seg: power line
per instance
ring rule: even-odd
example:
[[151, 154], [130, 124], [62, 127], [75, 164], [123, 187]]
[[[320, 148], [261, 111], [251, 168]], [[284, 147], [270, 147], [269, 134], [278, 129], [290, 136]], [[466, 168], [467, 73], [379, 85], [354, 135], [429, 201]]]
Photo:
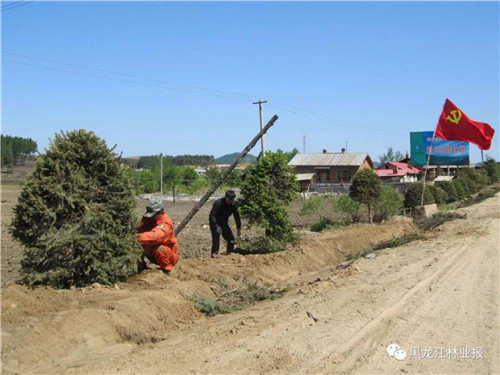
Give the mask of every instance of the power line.
[[[142, 82], [110, 77], [88, 73], [78, 72], [70, 70], [63, 69], [28, 63], [16, 61], [6, 60], [2, 60], [4, 62], [21, 65], [35, 67], [50, 70], [74, 74], [96, 78], [127, 83], [129, 83], [144, 86], [154, 87], [177, 91], [187, 92], [218, 97], [223, 97], [228, 98], [228, 96], [222, 94], [210, 93], [198, 92], [194, 90], [185, 89], [154, 84]], [[247, 100], [242, 98], [230, 97], [229, 98], [240, 100]]]
[[[153, 78], [145, 77], [82, 65], [69, 63], [20, 54], [6, 51], [1, 53], [19, 57], [72, 67], [80, 69], [85, 69], [134, 79], [134, 81], [127, 79], [112, 77], [81, 72], [59, 68], [17, 61], [4, 60], [4, 62], [57, 71], [108, 80], [144, 86], [160, 88], [176, 91], [186, 92], [216, 97], [228, 98], [238, 100], [247, 100], [254, 97], [244, 94], [217, 90], [183, 84], [174, 83], [169, 81]], [[293, 106], [274, 100], [269, 100], [269, 106], [291, 113], [308, 118], [315, 118], [321, 121], [351, 128], [356, 128], [382, 134], [386, 133], [378, 129], [335, 118]], [[167, 84], [168, 86], [151, 83], [141, 82], [142, 81], [149, 81]]]
[[[6, 5], [5, 6], [1, 8], [1, 12], [3, 12], [22, 6], [27, 5], [34, 2], [36, 0], [31, 0], [29, 1], [19, 1]], [[21, 4], [18, 4], [19, 3]]]
[[[337, 125], [350, 128], [357, 128], [363, 130], [368, 130], [375, 133], [382, 134], [386, 134], [386, 131], [380, 130], [376, 128], [366, 126], [343, 120], [338, 119], [328, 116], [320, 114], [307, 110], [302, 109], [271, 100], [270, 99], [270, 103], [281, 103], [279, 104], [268, 104], [268, 106], [301, 116], [308, 118], [315, 118], [323, 122]], [[408, 134], [406, 133], [400, 132], [399, 134]], [[398, 133], [393, 131], [392, 133]]]
[[238, 99], [242, 99], [246, 100], [254, 97], [243, 94], [226, 91], [204, 88], [185, 84], [181, 84], [169, 81], [157, 79], [158, 78], [143, 77], [135, 75], [113, 71], [100, 68], [91, 67], [83, 65], [63, 62], [15, 53], [6, 51], [2, 51], [2, 54], [6, 54], [19, 57], [36, 60], [49, 63], [90, 70], [136, 79], [168, 84], [168, 85], [179, 86], [185, 90], [196, 90], [197, 93], [204, 93], [222, 95], [229, 97], [234, 97]]
[[22, 3], [25, 1], [17, 1], [13, 2], [9, 2], [11, 3], [5, 5], [1, 7], [1, 10], [5, 10], [6, 8], [13, 7], [11, 6], [18, 4], [18, 3]]

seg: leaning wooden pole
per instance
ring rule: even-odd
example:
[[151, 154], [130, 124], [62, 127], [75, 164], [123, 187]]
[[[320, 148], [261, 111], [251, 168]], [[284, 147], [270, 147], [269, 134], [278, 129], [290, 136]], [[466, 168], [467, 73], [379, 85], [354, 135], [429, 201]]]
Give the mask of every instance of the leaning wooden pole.
[[247, 146], [240, 154], [238, 158], [232, 163], [228, 169], [226, 169], [205, 194], [195, 205], [188, 214], [182, 221], [175, 229], [175, 234], [178, 235], [187, 224], [199, 210], [206, 202], [209, 198], [228, 176], [245, 156], [246, 156], [259, 140], [275, 122], [279, 117], [275, 114], [271, 119], [257, 135], [253, 139]]

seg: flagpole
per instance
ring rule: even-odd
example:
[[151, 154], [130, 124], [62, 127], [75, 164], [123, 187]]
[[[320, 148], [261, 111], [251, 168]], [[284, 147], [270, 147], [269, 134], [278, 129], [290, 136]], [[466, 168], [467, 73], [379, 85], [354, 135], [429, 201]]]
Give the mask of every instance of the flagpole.
[[421, 205], [419, 206], [423, 207], [424, 203], [425, 185], [426, 181], [427, 171], [429, 166], [430, 158], [432, 152], [434, 140], [435, 138], [434, 133], [435, 135], [435, 131], [434, 131], [428, 156], [427, 163], [426, 167], [424, 171], [423, 186], [421, 201]]
[[[423, 187], [422, 192], [421, 203], [420, 207], [423, 207], [424, 203], [425, 186], [426, 182], [427, 171], [429, 166], [431, 153], [432, 153], [433, 146], [435, 138], [435, 134], [441, 117], [441, 113], [439, 117], [434, 131], [428, 156], [426, 168], [425, 167], [424, 174]], [[446, 100], [445, 103], [446, 105]], [[444, 109], [444, 104], [443, 107]]]

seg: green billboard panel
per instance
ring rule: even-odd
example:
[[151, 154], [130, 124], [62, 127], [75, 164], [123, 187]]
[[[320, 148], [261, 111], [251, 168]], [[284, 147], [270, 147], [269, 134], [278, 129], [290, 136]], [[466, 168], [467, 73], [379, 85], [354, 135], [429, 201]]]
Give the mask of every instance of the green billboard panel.
[[428, 156], [430, 152], [430, 158], [429, 165], [466, 165], [470, 164], [469, 157], [469, 143], [461, 141], [451, 141], [435, 138], [432, 144], [433, 131], [427, 131], [425, 132], [410, 132], [411, 154], [411, 164], [415, 166], [420, 166], [427, 165]]

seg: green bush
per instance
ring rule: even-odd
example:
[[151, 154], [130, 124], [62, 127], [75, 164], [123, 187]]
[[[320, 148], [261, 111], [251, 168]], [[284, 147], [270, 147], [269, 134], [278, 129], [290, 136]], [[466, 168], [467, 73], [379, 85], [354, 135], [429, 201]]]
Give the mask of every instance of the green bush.
[[462, 214], [454, 212], [441, 212], [433, 215], [432, 217], [423, 219], [418, 222], [419, 227], [425, 230], [433, 230], [433, 229], [447, 221], [453, 220], [458, 218], [461, 219], [465, 219], [467, 214]]
[[389, 220], [402, 211], [403, 207], [403, 196], [399, 192], [399, 191], [391, 187], [383, 185], [381, 191], [380, 196], [374, 201], [373, 206], [373, 221], [377, 222], [381, 222], [385, 220]]
[[[259, 254], [274, 253], [283, 251], [286, 247], [286, 242], [282, 240], [273, 238], [268, 236], [260, 236], [255, 239], [250, 240], [238, 239], [236, 241], [238, 248], [237, 252], [244, 255], [251, 254]], [[294, 235], [293, 241], [297, 239], [297, 235]], [[292, 238], [289, 239], [292, 240]]]
[[456, 193], [457, 191], [458, 200], [463, 200], [466, 196], [465, 190], [462, 181], [458, 180], [454, 180], [452, 181], [454, 188], [455, 186]]
[[331, 202], [335, 211], [340, 212], [344, 216], [345, 220], [350, 220], [353, 222], [360, 222], [362, 215], [361, 207], [360, 203], [355, 201], [348, 195], [342, 195], [339, 197], [332, 198]]
[[441, 205], [445, 204], [447, 202], [448, 196], [446, 192], [442, 189], [433, 185], [426, 186], [426, 190], [428, 188], [433, 196], [436, 204]]
[[462, 176], [459, 178], [465, 186], [466, 184], [469, 189], [470, 194], [473, 194], [478, 192], [479, 190], [479, 188], [477, 184], [474, 180], [469, 177], [465, 176]]
[[294, 167], [287, 165], [286, 155], [269, 152], [264, 156], [260, 158], [258, 163], [250, 165], [246, 170], [246, 177], [242, 183], [241, 188], [241, 193], [242, 197], [239, 207], [242, 214], [248, 221], [251, 225], [256, 224], [265, 231], [265, 236], [274, 238], [279, 241], [289, 241], [295, 239], [293, 228], [287, 210], [290, 203], [297, 197], [299, 189]]
[[497, 188], [491, 188], [493, 189], [489, 189], [483, 190], [478, 194], [477, 199], [478, 202], [494, 196], [500, 190]]
[[318, 232], [319, 232], [325, 229], [333, 227], [344, 227], [349, 225], [349, 223], [345, 222], [335, 222], [329, 219], [325, 218], [318, 222], [313, 224], [311, 227], [311, 231]]
[[454, 185], [451, 181], [444, 181], [442, 182], [441, 182], [439, 187], [445, 191], [447, 193], [448, 197], [447, 203], [449, 203], [454, 202], [458, 200], [458, 195]]
[[218, 314], [223, 314], [232, 312], [237, 310], [241, 310], [257, 302], [265, 300], [273, 300], [282, 296], [286, 290], [271, 290], [267, 288], [261, 287], [254, 283], [246, 279], [242, 279], [233, 284], [219, 280], [217, 286], [213, 288], [216, 297], [204, 297], [193, 295], [189, 298], [194, 302], [196, 307], [203, 313], [208, 316], [214, 316]]
[[368, 214], [369, 222], [372, 223], [372, 207], [374, 200], [380, 196], [381, 188], [381, 182], [379, 177], [373, 170], [369, 169], [361, 169], [355, 174], [351, 184], [349, 193], [350, 197], [356, 201], [367, 205], [368, 209]]
[[489, 182], [489, 178], [486, 170], [478, 170], [471, 168], [460, 169], [460, 174], [459, 178], [465, 178], [463, 177], [470, 179], [474, 181], [476, 186], [476, 192], [487, 186]]
[[321, 219], [321, 213], [324, 212], [325, 207], [324, 203], [324, 199], [318, 196], [312, 196], [303, 202], [303, 204], [300, 213], [302, 215], [314, 214], [318, 214]]
[[137, 221], [136, 204], [132, 183], [121, 167], [115, 154], [107, 148], [104, 141], [91, 132], [77, 130], [56, 135], [47, 152], [38, 158], [34, 172], [28, 177], [15, 207], [11, 228], [12, 236], [26, 247], [21, 264], [21, 281], [31, 286], [48, 285], [58, 288], [67, 288], [71, 286], [84, 286], [97, 282], [108, 285], [125, 280], [137, 271], [137, 262], [142, 251], [134, 236]]
[[474, 197], [461, 202], [460, 201], [459, 208], [470, 206], [474, 204], [480, 203], [482, 201], [488, 198], [493, 197], [499, 190], [500, 192], [500, 188], [494, 187], [495, 188], [484, 189], [482, 190]]
[[[423, 186], [423, 182], [417, 182], [412, 184], [411, 184], [407, 191], [405, 195], [404, 206], [407, 208], [418, 207], [421, 205], [421, 201]], [[430, 185], [426, 185], [424, 196], [424, 205], [436, 203], [435, 202], [434, 198], [428, 186]]]
[[464, 179], [460, 178], [456, 181], [459, 181], [460, 182], [462, 186], [464, 191], [465, 197], [470, 197], [471, 195], [471, 193], [468, 181]]
[[488, 176], [490, 183], [498, 182], [500, 179], [500, 164], [496, 162], [494, 158], [487, 157], [486, 163], [485, 161], [484, 164], [484, 168]]

